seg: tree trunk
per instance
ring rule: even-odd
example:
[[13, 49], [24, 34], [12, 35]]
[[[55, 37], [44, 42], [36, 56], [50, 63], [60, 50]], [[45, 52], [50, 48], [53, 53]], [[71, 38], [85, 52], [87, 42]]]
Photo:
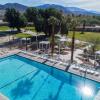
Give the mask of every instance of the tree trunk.
[[92, 54], [95, 55], [95, 46], [93, 46], [92, 49]]
[[10, 32], [8, 37], [9, 39], [9, 49], [11, 49], [11, 45], [10, 42], [11, 44], [10, 39]]
[[74, 50], [75, 42], [75, 31], [74, 29], [72, 39], [71, 52], [71, 63], [73, 63]]
[[51, 54], [53, 58], [54, 48], [54, 26], [52, 26], [52, 37], [51, 50]]
[[28, 48], [27, 47], [27, 37], [26, 40], [26, 52]]
[[86, 23], [84, 21], [83, 26], [81, 34], [84, 34], [85, 30], [85, 25]]
[[37, 33], [36, 39], [37, 45], [37, 50], [39, 45], [38, 36], [38, 31]]
[[18, 26], [17, 28], [17, 31], [20, 32], [21, 32], [21, 30]]

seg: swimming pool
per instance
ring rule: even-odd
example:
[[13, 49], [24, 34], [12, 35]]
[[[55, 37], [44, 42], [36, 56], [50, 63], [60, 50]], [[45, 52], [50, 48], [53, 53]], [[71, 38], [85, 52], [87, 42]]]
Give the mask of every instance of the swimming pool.
[[0, 92], [6, 96], [11, 100], [94, 100], [95, 97], [99, 91], [100, 87], [100, 83], [90, 80], [89, 80], [73, 74], [59, 70], [55, 68], [30, 60], [20, 56], [16, 55], [11, 55], [13, 56], [6, 57], [2, 59], [0, 59]]

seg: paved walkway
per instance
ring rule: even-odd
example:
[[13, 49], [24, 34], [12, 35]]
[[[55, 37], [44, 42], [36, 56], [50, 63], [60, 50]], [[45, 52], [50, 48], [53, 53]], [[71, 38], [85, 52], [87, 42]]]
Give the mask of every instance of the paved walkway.
[[7, 97], [0, 93], [0, 100], [11, 100], [7, 98]]
[[0, 54], [0, 58], [1, 58], [12, 55], [16, 54], [20, 52], [20, 50], [18, 49], [11, 50], [7, 49], [5, 50], [4, 48], [4, 52], [3, 50], [2, 54]]

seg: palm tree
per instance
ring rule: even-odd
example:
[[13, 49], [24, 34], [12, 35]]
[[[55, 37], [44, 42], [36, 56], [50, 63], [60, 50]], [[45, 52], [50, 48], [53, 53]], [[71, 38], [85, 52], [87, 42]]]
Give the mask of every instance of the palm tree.
[[61, 19], [61, 23], [60, 28], [61, 35], [65, 35], [65, 33], [67, 37], [69, 29], [69, 24], [70, 20], [68, 16], [63, 15]]
[[75, 44], [75, 36], [76, 28], [78, 24], [78, 22], [76, 18], [73, 18], [71, 22], [71, 28], [73, 32], [72, 37], [71, 52], [71, 63], [73, 63], [74, 50]]
[[54, 33], [56, 29], [56, 27], [59, 23], [59, 20], [53, 16], [51, 16], [48, 20], [49, 26], [50, 24], [52, 28], [52, 32], [51, 37], [52, 37], [51, 44], [51, 54], [53, 58], [54, 48], [55, 41], [54, 38]]

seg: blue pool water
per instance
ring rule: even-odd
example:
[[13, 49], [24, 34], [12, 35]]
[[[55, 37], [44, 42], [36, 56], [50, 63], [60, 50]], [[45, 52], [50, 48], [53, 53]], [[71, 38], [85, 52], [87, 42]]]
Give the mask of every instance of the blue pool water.
[[[0, 92], [6, 96], [11, 100], [94, 100], [94, 99], [100, 88], [100, 83], [90, 80], [86, 79], [70, 73], [62, 71], [46, 65], [21, 57], [17, 55], [13, 55], [2, 59], [0, 59]], [[89, 89], [86, 88], [85, 94], [82, 87], [88, 87]], [[86, 94], [88, 91], [88, 95]]]

